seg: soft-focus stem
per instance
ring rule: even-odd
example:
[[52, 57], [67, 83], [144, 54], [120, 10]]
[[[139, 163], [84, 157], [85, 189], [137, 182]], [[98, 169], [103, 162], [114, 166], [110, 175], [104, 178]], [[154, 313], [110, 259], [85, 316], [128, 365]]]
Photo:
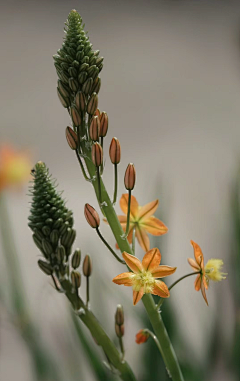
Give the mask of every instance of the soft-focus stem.
[[124, 349], [123, 338], [121, 337], [119, 337], [120, 351], [121, 349], [122, 358], [122, 362], [124, 360], [125, 350]]
[[67, 297], [71, 303], [76, 313], [81, 320], [89, 330], [96, 341], [103, 349], [111, 364], [120, 372], [120, 376], [123, 381], [137, 381], [131, 369], [126, 361], [122, 361], [122, 356], [119, 352], [114, 344], [105, 332], [92, 312], [88, 309], [80, 298], [76, 293], [72, 293], [72, 287], [71, 283], [67, 280], [60, 280], [61, 285]]
[[[184, 381], [177, 358], [168, 335], [164, 324], [161, 316], [156, 309], [155, 304], [153, 298], [150, 294], [145, 294], [143, 297], [143, 302], [153, 328], [161, 347], [161, 353], [166, 366], [173, 380], [174, 381]], [[102, 202], [100, 205], [103, 213], [106, 217], [115, 238], [122, 253], [124, 251], [133, 254], [132, 250], [129, 244], [123, 231], [107, 192], [101, 178]], [[95, 173], [95, 167], [91, 160], [90, 151], [83, 147], [86, 155], [86, 163], [90, 176], [93, 177]], [[96, 182], [92, 182], [95, 190], [96, 196], [98, 196], [98, 186]]]
[[97, 233], [100, 238], [102, 241], [106, 246], [109, 250], [120, 263], [125, 264], [125, 261], [124, 261], [120, 258], [118, 256], [115, 252], [110, 246], [104, 238], [99, 230], [99, 228], [96, 228]]
[[131, 190], [129, 190], [128, 193], [128, 203], [127, 218], [126, 232], [125, 233], [126, 237], [128, 236], [130, 223], [130, 218], [131, 202]]
[[87, 308], [89, 308], [90, 292], [89, 276], [87, 276], [86, 279], [86, 304]]
[[7, 286], [10, 290], [11, 301], [15, 320], [23, 338], [27, 345], [34, 365], [36, 375], [38, 380], [44, 381], [47, 379], [53, 379], [57, 381], [63, 380], [60, 373], [55, 365], [54, 361], [51, 357], [51, 355], [43, 345], [39, 336], [39, 334], [30, 316], [30, 314], [25, 297], [25, 292], [23, 286], [18, 258], [17, 249], [14, 242], [14, 238], [5, 199], [3, 194], [0, 194], [0, 229], [2, 241], [4, 258], [6, 260], [9, 282]]

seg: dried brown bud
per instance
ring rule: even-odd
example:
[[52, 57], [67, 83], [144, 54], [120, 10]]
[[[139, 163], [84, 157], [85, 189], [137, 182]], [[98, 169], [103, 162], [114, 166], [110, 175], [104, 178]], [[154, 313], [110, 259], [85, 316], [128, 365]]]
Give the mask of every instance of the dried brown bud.
[[99, 216], [97, 212], [91, 205], [87, 204], [85, 204], [84, 213], [86, 219], [89, 224], [92, 228], [98, 228], [100, 224], [100, 220]]
[[102, 112], [101, 114], [100, 121], [100, 131], [99, 136], [101, 137], [105, 137], [107, 133], [108, 129], [108, 116], [106, 112]]
[[71, 281], [74, 288], [79, 288], [81, 284], [81, 277], [80, 273], [76, 271], [72, 271], [71, 274]]
[[133, 189], [135, 185], [136, 175], [136, 171], [134, 165], [131, 163], [130, 163], [127, 168], [125, 174], [124, 181], [125, 187], [127, 190], [131, 190]]
[[92, 160], [95, 166], [98, 167], [102, 164], [103, 160], [103, 151], [101, 146], [98, 142], [94, 142], [92, 146]]
[[76, 108], [80, 111], [84, 111], [86, 107], [86, 97], [84, 93], [80, 91], [80, 92], [77, 93], [75, 99]]
[[81, 124], [81, 118], [80, 114], [75, 107], [72, 107], [71, 110], [71, 115], [73, 122], [75, 126], [80, 126]]
[[115, 323], [118, 325], [123, 325], [124, 323], [124, 313], [122, 305], [118, 305], [116, 310], [115, 317]]
[[98, 106], [98, 97], [96, 93], [93, 93], [90, 98], [87, 105], [87, 113], [91, 115], [95, 115], [94, 114]]
[[110, 144], [109, 153], [110, 158], [112, 163], [114, 164], [118, 164], [120, 162], [121, 156], [121, 147], [118, 139], [114, 137], [111, 142]]
[[93, 118], [92, 118], [89, 130], [89, 134], [90, 138], [94, 141], [98, 141], [99, 137], [100, 124], [99, 117], [97, 116], [93, 116]]
[[83, 272], [84, 276], [89, 277], [91, 276], [92, 270], [92, 261], [89, 255], [86, 255], [84, 259], [83, 266]]
[[66, 129], [66, 138], [69, 145], [72, 150], [76, 150], [78, 146], [78, 139], [77, 135], [72, 128], [68, 126]]
[[115, 331], [118, 338], [119, 336], [119, 338], [124, 336], [124, 325], [121, 325], [115, 324]]

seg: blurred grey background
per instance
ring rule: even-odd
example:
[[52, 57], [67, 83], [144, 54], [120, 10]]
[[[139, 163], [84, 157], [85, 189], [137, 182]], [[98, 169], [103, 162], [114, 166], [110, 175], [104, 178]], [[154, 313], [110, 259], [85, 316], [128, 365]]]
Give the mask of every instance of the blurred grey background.
[[[127, 357], [135, 370], [140, 372], [137, 358], [143, 349], [134, 343], [135, 332], [142, 327], [133, 324], [139, 313], [144, 313], [141, 305], [131, 308], [131, 291], [111, 284], [111, 279], [120, 272], [119, 266], [104, 248], [85, 221], [83, 208], [86, 201], [97, 208], [93, 190], [83, 179], [72, 151], [67, 147], [64, 130], [70, 122], [67, 113], [60, 104], [56, 92], [57, 77], [52, 58], [62, 43], [64, 23], [70, 10], [74, 8], [80, 13], [86, 25], [94, 49], [99, 49], [104, 58], [99, 108], [108, 112], [110, 122], [108, 135], [104, 143], [106, 162], [104, 179], [111, 194], [113, 184], [113, 170], [107, 157], [108, 145], [114, 135], [120, 140], [122, 149], [119, 196], [125, 192], [122, 179], [128, 162], [134, 162], [137, 172], [137, 183], [134, 194], [142, 205], [158, 197], [160, 201], [160, 207], [156, 215], [164, 221], [169, 228], [169, 234], [159, 238], [163, 263], [179, 267], [170, 282], [190, 271], [186, 259], [193, 256], [190, 238], [202, 247], [206, 260], [213, 257], [222, 258], [225, 263], [225, 271], [229, 272], [229, 258], [231, 249], [230, 198], [231, 183], [237, 174], [239, 161], [240, 133], [240, 1], [110, 1], [102, 0], [34, 1], [1, 1], [0, 24], [1, 58], [0, 93], [1, 115], [0, 142], [12, 142], [18, 148], [30, 148], [34, 162], [40, 160], [45, 161], [63, 189], [69, 208], [73, 209], [78, 233], [77, 244], [84, 254], [89, 253], [93, 256], [95, 272], [92, 281], [92, 308], [96, 313], [100, 302], [110, 311], [106, 317], [102, 311], [97, 315], [113, 336], [114, 329], [113, 316], [116, 304], [128, 300], [126, 307], [130, 314], [126, 338]], [[64, 357], [63, 343], [68, 333], [65, 300], [53, 290], [51, 283], [37, 268], [38, 253], [27, 227], [28, 205], [29, 198], [24, 193], [20, 195], [12, 194], [7, 199], [15, 232], [25, 284], [31, 309], [41, 328], [41, 334], [52, 350]], [[227, 349], [232, 341], [234, 312], [230, 287], [231, 273], [221, 284], [213, 284], [208, 292], [209, 308], [205, 305], [201, 295], [194, 291], [193, 278], [188, 278], [172, 291], [171, 302], [181, 330], [186, 337], [192, 357], [204, 362], [205, 350], [217, 313], [221, 321], [220, 340]], [[6, 381], [15, 379], [28, 381], [32, 379], [27, 350], [5, 315], [1, 323], [0, 379]], [[219, 363], [211, 380], [234, 380], [219, 352]], [[102, 223], [101, 229], [111, 244], [115, 243], [107, 226]], [[106, 293], [98, 293], [99, 282], [111, 292], [110, 301]], [[4, 284], [4, 262], [0, 257], [2, 277], [1, 284]], [[144, 254], [138, 245], [136, 254], [140, 257]], [[87, 370], [83, 380], [91, 380]], [[176, 349], [181, 356], [181, 343]]]

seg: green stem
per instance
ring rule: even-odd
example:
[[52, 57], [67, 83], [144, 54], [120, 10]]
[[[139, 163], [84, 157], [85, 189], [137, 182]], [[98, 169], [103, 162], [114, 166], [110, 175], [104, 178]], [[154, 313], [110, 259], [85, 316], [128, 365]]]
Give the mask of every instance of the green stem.
[[86, 305], [88, 309], [89, 307], [90, 293], [89, 294], [90, 289], [88, 288], [90, 288], [89, 285], [90, 287], [89, 282], [89, 276], [87, 276], [86, 279]]
[[89, 177], [87, 175], [84, 167], [80, 156], [78, 150], [74, 151], [76, 152], [76, 155], [80, 165], [83, 175], [86, 181], [91, 181]]
[[161, 354], [161, 347], [159, 342], [157, 338], [154, 334], [153, 332], [148, 329], [144, 329], [144, 332], [148, 333], [151, 337], [155, 343]]
[[[153, 297], [149, 294], [145, 294], [143, 297], [143, 302], [153, 328], [162, 349], [161, 352], [166, 366], [170, 373], [172, 377], [173, 381], [183, 381], [183, 377], [180, 369], [178, 361], [163, 322], [161, 316], [156, 309], [154, 304]], [[103, 212], [107, 219], [111, 229], [121, 251], [121, 252], [125, 251], [131, 254], [133, 254], [132, 250], [125, 236], [113, 206], [103, 183], [101, 178], [100, 182], [102, 191], [102, 202], [101, 207]], [[95, 167], [91, 160], [91, 154], [89, 150], [85, 147], [83, 147], [84, 151], [88, 158], [85, 162], [91, 177], [95, 175]], [[97, 196], [98, 196], [98, 186], [95, 181], [93, 184], [94, 188]]]
[[119, 337], [120, 351], [121, 349], [122, 358], [122, 362], [124, 360], [125, 350], [124, 349], [123, 338], [121, 337]]
[[122, 357], [114, 344], [107, 335], [92, 312], [88, 310], [79, 296], [72, 292], [72, 287], [71, 283], [67, 280], [62, 280], [61, 285], [64, 290], [67, 297], [71, 303], [74, 309], [81, 320], [89, 330], [96, 341], [103, 349], [103, 350], [113, 366], [118, 370], [123, 381], [137, 381], [131, 369], [126, 361], [122, 362]]
[[114, 164], [114, 191], [113, 204], [115, 204], [117, 199], [117, 195], [118, 183], [118, 171], [117, 164]]
[[100, 232], [98, 226], [96, 229], [98, 235], [102, 241], [106, 246], [109, 250], [120, 263], [125, 264], [125, 261], [120, 258], [119, 257], [110, 246], [104, 238]]
[[[193, 272], [181, 277], [172, 284], [169, 288], [169, 290], [170, 290], [178, 283], [182, 280], [190, 276], [196, 275], [201, 272], [195, 272], [197, 271]], [[156, 307], [157, 312], [163, 303], [165, 299], [164, 298], [160, 298], [160, 299]]]
[[128, 236], [130, 221], [130, 216], [131, 200], [131, 190], [129, 190], [128, 193], [128, 205], [127, 218], [127, 222], [125, 235], [126, 237]]

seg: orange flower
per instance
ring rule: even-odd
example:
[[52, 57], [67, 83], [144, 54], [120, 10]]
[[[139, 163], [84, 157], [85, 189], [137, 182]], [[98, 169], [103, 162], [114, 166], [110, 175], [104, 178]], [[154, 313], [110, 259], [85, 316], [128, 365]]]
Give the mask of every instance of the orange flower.
[[0, 192], [5, 188], [14, 186], [18, 186], [28, 180], [30, 174], [31, 166], [29, 157], [26, 153], [20, 152], [15, 151], [12, 147], [4, 145], [0, 150]]
[[193, 270], [199, 273], [196, 278], [194, 283], [196, 292], [197, 291], [201, 290], [203, 297], [208, 306], [208, 303], [205, 290], [209, 289], [208, 288], [209, 280], [217, 282], [225, 279], [227, 274], [220, 271], [223, 264], [223, 261], [219, 259], [210, 259], [204, 267], [204, 257], [202, 252], [200, 246], [191, 240], [191, 243], [194, 249], [195, 260], [191, 258], [188, 258], [188, 261]]
[[[162, 235], [167, 233], [168, 229], [160, 220], [153, 216], [158, 206], [159, 202], [158, 200], [153, 201], [141, 207], [138, 203], [135, 197], [131, 195], [130, 218], [130, 222], [128, 238], [129, 243], [132, 243], [132, 239], [133, 229], [136, 229], [136, 236], [140, 245], [146, 253], [150, 248], [150, 243], [149, 238], [147, 233], [157, 236]], [[117, 216], [124, 231], [126, 231], [127, 218], [128, 204], [128, 194], [123, 194], [120, 200], [120, 206], [122, 210], [125, 215]]]
[[126, 272], [119, 275], [114, 278], [113, 282], [119, 285], [123, 284], [125, 286], [132, 286], [133, 290], [133, 304], [135, 305], [141, 300], [142, 296], [146, 293], [150, 293], [165, 298], [169, 297], [170, 295], [168, 288], [165, 283], [159, 280], [156, 280], [156, 278], [161, 278], [165, 277], [174, 273], [177, 267], [163, 266], [159, 266], [161, 260], [161, 256], [160, 252], [156, 247], [147, 252], [144, 256], [142, 262], [136, 257], [125, 252], [121, 253], [128, 267], [134, 272]]
[[188, 261], [193, 270], [199, 273], [196, 278], [194, 284], [196, 292], [197, 291], [201, 290], [203, 297], [207, 305], [208, 305], [205, 289], [207, 290], [208, 289], [208, 285], [207, 280], [205, 275], [204, 262], [204, 257], [201, 249], [199, 245], [193, 241], [192, 240], [190, 241], [194, 249], [194, 252], [195, 260], [191, 258], [188, 258]]

